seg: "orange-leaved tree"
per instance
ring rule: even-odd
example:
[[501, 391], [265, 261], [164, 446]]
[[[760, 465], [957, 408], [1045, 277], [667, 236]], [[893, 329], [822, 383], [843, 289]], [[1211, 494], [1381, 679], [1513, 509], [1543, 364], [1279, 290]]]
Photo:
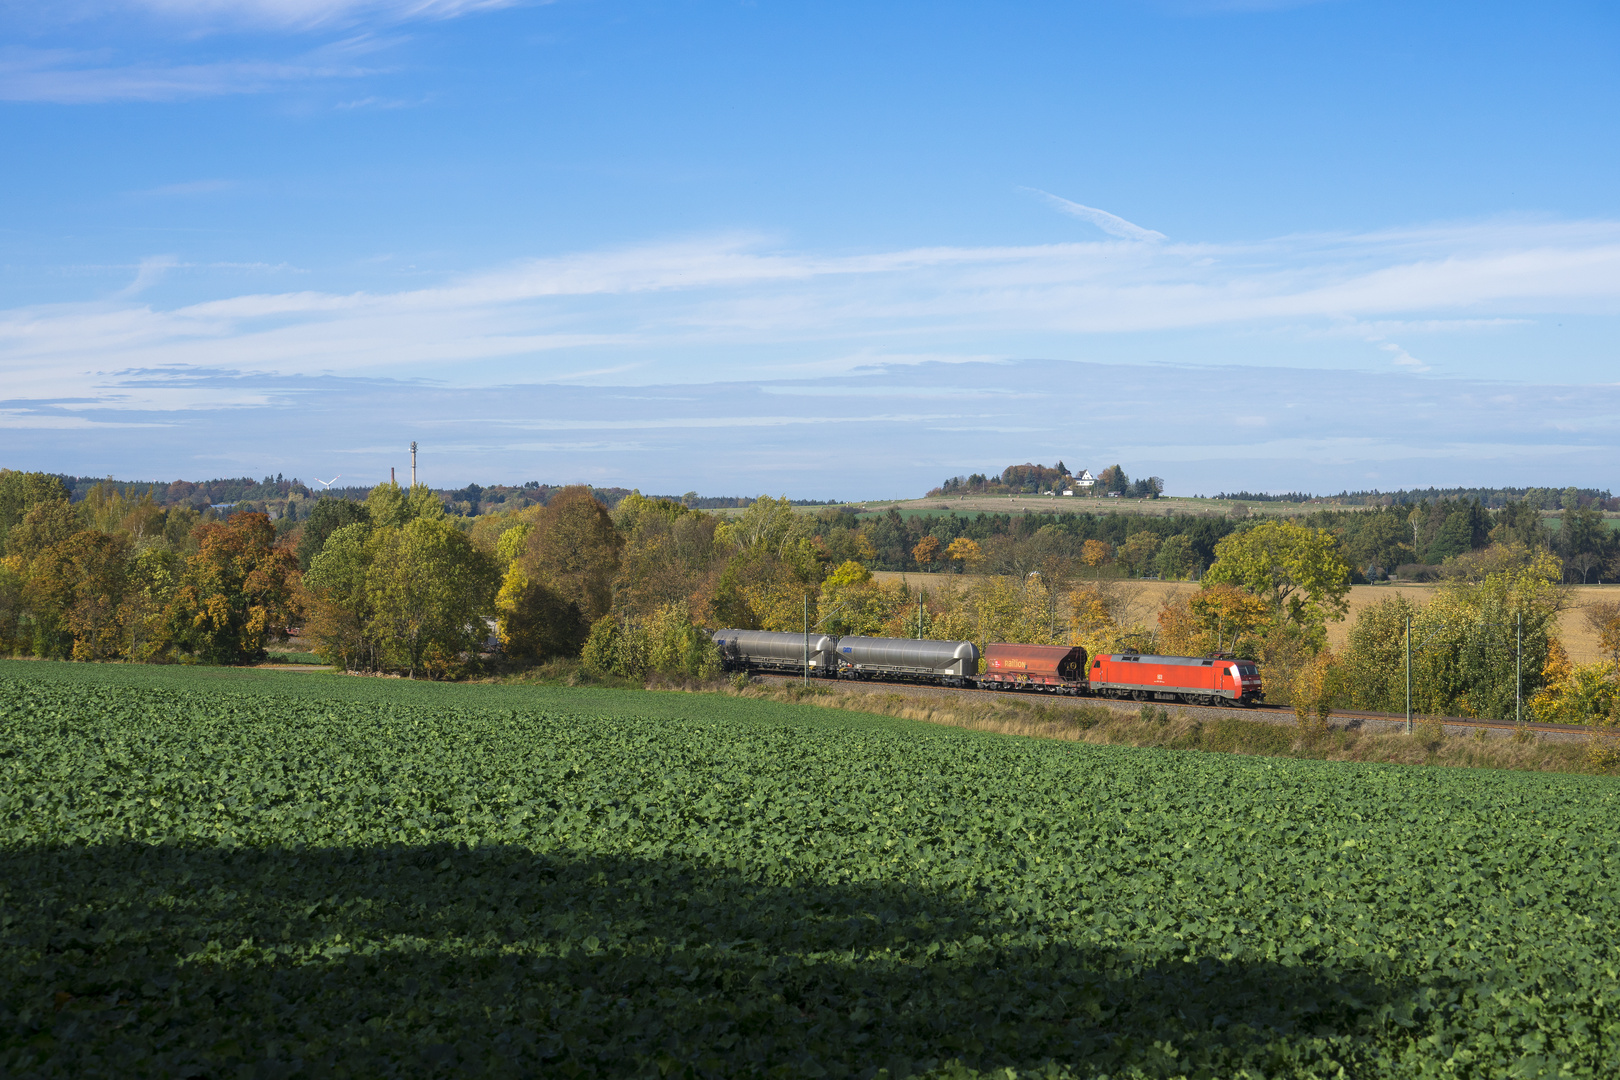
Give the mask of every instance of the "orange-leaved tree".
[[926, 535], [914, 547], [912, 553], [916, 562], [925, 568], [930, 566], [937, 561], [941, 550], [941, 546], [938, 538], [932, 535]]
[[222, 523], [205, 523], [195, 531], [199, 552], [188, 559], [168, 612], [168, 626], [174, 645], [206, 662], [228, 664], [245, 663], [262, 657], [267, 638], [283, 631], [294, 618], [293, 591], [298, 568], [294, 552], [273, 547], [275, 529], [265, 513], [241, 513]]

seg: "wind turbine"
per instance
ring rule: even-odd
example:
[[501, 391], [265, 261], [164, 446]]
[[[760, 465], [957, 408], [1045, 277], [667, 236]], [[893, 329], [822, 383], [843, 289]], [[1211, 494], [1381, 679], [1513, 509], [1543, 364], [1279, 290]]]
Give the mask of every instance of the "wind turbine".
[[321, 480], [317, 477], [313, 478], [323, 486], [323, 490], [328, 489], [335, 480], [341, 477], [340, 473], [330, 480]]

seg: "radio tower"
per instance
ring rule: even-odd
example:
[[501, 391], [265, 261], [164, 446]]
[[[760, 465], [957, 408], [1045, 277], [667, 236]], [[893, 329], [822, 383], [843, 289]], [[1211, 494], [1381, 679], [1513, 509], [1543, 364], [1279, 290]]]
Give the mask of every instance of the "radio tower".
[[411, 462], [411, 485], [414, 489], [417, 483], [417, 468], [416, 463], [417, 445], [415, 441], [410, 442]]

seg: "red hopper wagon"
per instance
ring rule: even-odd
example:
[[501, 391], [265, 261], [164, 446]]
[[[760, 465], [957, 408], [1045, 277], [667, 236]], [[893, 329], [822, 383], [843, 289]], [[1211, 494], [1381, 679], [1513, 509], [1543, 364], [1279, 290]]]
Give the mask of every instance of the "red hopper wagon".
[[1264, 700], [1259, 670], [1253, 661], [1225, 658], [1178, 657], [1131, 654], [1108, 654], [1095, 657], [1089, 672], [1091, 692], [1095, 694], [1143, 701], [1156, 700], [1179, 700], [1187, 703], [1208, 705], [1226, 702], [1248, 706]]
[[978, 678], [979, 686], [989, 689], [1027, 689], [1058, 693], [1076, 694], [1085, 692], [1087, 675], [1087, 651], [1080, 646], [1052, 646], [991, 643], [985, 649], [986, 673]]

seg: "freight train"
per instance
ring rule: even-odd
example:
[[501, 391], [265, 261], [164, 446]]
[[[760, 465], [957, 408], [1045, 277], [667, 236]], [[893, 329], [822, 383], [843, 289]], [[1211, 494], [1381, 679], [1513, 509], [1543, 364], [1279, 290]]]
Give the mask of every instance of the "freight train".
[[817, 678], [900, 681], [1004, 691], [1033, 691], [1151, 701], [1174, 701], [1206, 705], [1222, 703], [1252, 706], [1265, 699], [1257, 664], [1221, 654], [1207, 657], [1158, 656], [1129, 653], [1089, 655], [1083, 647], [991, 643], [983, 650], [984, 672], [979, 673], [980, 650], [971, 642], [824, 635], [724, 629], [712, 633], [726, 671], [804, 674]]

